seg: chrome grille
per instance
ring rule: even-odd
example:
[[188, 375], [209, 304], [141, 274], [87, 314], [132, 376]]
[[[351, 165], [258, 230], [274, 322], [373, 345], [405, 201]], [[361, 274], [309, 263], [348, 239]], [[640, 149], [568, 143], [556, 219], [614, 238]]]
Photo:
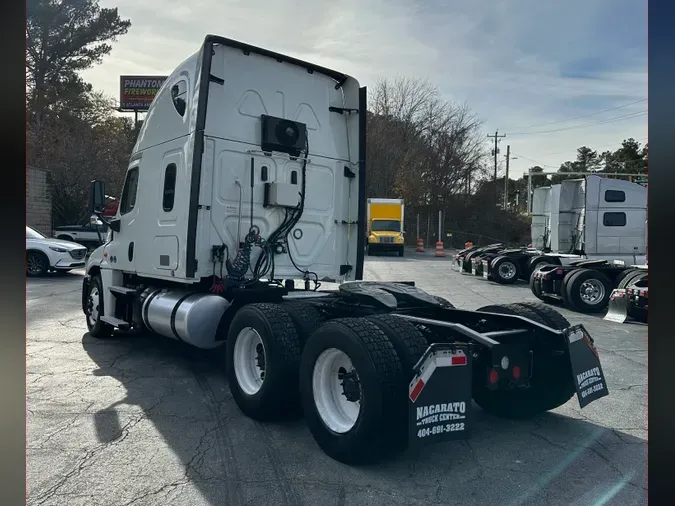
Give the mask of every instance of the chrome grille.
[[393, 243], [395, 238], [393, 237], [379, 237], [379, 242], [382, 243]]
[[72, 250], [69, 252], [71, 257], [76, 260], [80, 260], [84, 258], [86, 256], [86, 252], [87, 252], [86, 248], [81, 248], [83, 249], [78, 249]]

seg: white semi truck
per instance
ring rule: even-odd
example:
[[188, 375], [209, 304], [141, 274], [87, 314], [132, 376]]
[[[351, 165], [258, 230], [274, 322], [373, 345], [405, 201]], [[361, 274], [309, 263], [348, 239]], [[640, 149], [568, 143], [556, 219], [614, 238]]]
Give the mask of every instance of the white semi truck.
[[[611, 302], [613, 289], [631, 289], [635, 283], [641, 286], [637, 296], [647, 288], [647, 189], [640, 184], [592, 175], [581, 179], [564, 181], [560, 184], [536, 189], [533, 196], [532, 233], [533, 245], [546, 252], [531, 259], [530, 287], [534, 295], [542, 300], [563, 302], [568, 308], [584, 312], [603, 312]], [[638, 319], [646, 320], [646, 311], [637, 311]]]
[[[472, 424], [471, 399], [490, 412], [503, 417], [528, 417], [560, 406], [576, 393], [581, 407], [608, 394], [593, 341], [582, 325], [573, 325], [545, 305], [515, 304], [464, 311], [407, 283], [362, 282], [366, 234], [366, 89], [349, 75], [226, 38], [208, 35], [201, 47], [172, 73], [154, 99], [133, 150], [116, 215], [105, 219], [105, 183], [93, 181], [89, 206], [110, 225], [106, 240], [88, 259], [82, 293], [82, 305], [90, 335], [101, 338], [131, 330], [154, 333], [204, 349], [224, 347], [225, 371], [234, 400], [245, 416], [266, 421], [301, 409], [312, 434], [325, 453], [347, 464], [372, 460], [409, 445], [465, 437]], [[330, 280], [340, 283], [336, 289], [318, 289]], [[588, 371], [598, 380], [589, 388]]]
[[550, 256], [558, 256], [563, 264], [578, 258], [620, 260], [626, 263], [644, 264], [646, 260], [647, 190], [644, 186], [631, 182], [592, 175], [584, 178], [564, 181], [560, 184], [535, 189], [533, 194], [531, 234], [533, 247], [546, 252]]

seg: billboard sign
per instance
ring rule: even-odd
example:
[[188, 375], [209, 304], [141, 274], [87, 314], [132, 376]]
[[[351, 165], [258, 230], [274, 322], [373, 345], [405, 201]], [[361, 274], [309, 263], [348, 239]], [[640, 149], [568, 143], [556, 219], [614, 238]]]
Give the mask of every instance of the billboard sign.
[[168, 76], [120, 76], [120, 110], [147, 111], [155, 96]]

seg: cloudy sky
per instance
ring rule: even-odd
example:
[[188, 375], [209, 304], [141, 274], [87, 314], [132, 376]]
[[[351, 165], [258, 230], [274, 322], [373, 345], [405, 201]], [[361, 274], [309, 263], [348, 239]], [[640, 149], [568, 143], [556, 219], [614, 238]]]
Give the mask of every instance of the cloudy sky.
[[484, 122], [485, 135], [498, 130], [508, 136], [499, 145], [503, 156], [509, 143], [512, 149], [511, 178], [537, 163], [555, 171], [563, 161], [574, 159], [576, 148], [584, 144], [600, 151], [618, 148], [624, 138], [633, 137], [643, 143], [647, 136], [647, 5], [645, 0], [388, 0], [191, 0], [100, 0], [101, 7], [118, 7], [122, 17], [131, 19], [132, 26], [101, 65], [86, 72], [85, 76], [95, 87], [117, 98], [119, 91], [119, 74], [168, 75], [182, 60], [198, 49], [206, 33], [221, 35], [291, 55], [350, 74], [367, 86], [379, 78], [398, 75], [428, 78], [449, 101], [466, 102]]

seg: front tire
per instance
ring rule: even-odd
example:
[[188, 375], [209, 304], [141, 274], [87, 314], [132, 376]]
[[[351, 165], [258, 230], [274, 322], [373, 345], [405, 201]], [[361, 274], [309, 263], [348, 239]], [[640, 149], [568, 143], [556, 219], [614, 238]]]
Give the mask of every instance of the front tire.
[[[535, 344], [533, 351], [533, 365], [530, 387], [526, 389], [503, 389], [491, 390], [487, 388], [486, 382], [488, 367], [476, 363], [474, 371], [473, 400], [486, 412], [496, 416], [512, 419], [528, 418], [556, 408], [566, 403], [575, 393], [569, 356], [566, 352], [561, 354], [554, 351], [566, 350], [566, 344], [562, 341], [555, 346], [561, 350], [553, 350], [550, 345], [540, 342]], [[562, 331], [567, 325], [561, 328], [562, 320], [541, 314], [541, 308], [526, 307], [516, 304], [485, 306], [476, 311], [489, 312], [521, 316]]]
[[49, 267], [49, 261], [47, 257], [44, 253], [37, 251], [31, 251], [27, 253], [27, 257], [26, 272], [28, 276], [33, 277], [40, 277], [46, 275], [48, 271]]
[[113, 334], [114, 328], [100, 320], [104, 313], [104, 308], [103, 287], [101, 278], [98, 276], [93, 276], [89, 283], [85, 308], [86, 322], [89, 333], [92, 337], [99, 338], [109, 337]]
[[364, 318], [343, 318], [328, 322], [315, 332], [306, 343], [300, 363], [299, 380], [303, 408], [307, 425], [315, 440], [325, 453], [334, 459], [346, 464], [362, 464], [376, 461], [384, 455], [401, 448], [400, 439], [405, 432], [406, 418], [405, 414], [406, 398], [401, 363], [392, 344], [376, 324]]
[[301, 349], [300, 339], [293, 321], [287, 312], [279, 304], [263, 303], [245, 305], [233, 317], [228, 333], [226, 345], [226, 373], [232, 395], [237, 405], [244, 414], [250, 418], [261, 421], [283, 418], [296, 411], [298, 403], [297, 373]]
[[404, 257], [405, 247], [403, 246], [401, 246], [398, 252], [398, 256], [400, 257]]

